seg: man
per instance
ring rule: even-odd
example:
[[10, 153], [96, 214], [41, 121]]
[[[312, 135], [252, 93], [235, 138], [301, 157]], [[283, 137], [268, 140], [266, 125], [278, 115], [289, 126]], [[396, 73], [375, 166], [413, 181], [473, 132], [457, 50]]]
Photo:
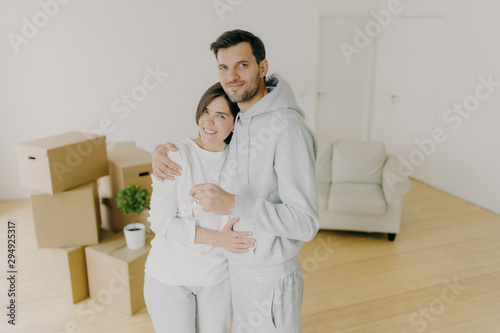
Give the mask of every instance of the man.
[[[302, 112], [296, 103], [292, 90], [286, 81], [276, 74], [266, 78], [268, 67], [263, 42], [251, 33], [239, 29], [223, 33], [211, 46], [218, 62], [219, 79], [228, 96], [241, 109], [236, 119], [234, 133], [229, 148], [229, 155], [220, 178], [220, 187], [214, 184], [200, 184], [193, 187], [190, 194], [196, 199], [204, 211], [236, 217], [240, 220], [232, 229], [236, 231], [252, 231], [257, 244], [245, 253], [227, 253], [229, 264], [232, 295], [233, 317], [232, 331], [236, 333], [245, 332], [301, 332], [301, 309], [303, 290], [303, 279], [298, 254], [304, 242], [312, 240], [319, 229], [315, 172], [316, 142], [312, 132], [304, 123]], [[153, 166], [155, 176], [160, 179], [172, 179], [169, 174], [178, 175], [181, 168], [168, 160], [164, 148], [155, 150]]]

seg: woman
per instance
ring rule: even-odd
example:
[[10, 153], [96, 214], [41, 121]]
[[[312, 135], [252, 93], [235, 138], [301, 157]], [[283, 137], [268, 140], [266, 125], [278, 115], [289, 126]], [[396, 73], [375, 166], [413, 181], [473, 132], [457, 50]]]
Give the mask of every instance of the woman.
[[237, 106], [229, 100], [220, 84], [216, 83], [205, 92], [198, 105], [196, 119], [200, 134], [198, 138], [185, 140], [178, 145], [178, 151], [168, 153], [169, 157], [183, 167], [183, 173], [173, 181], [160, 182], [154, 177], [149, 221], [155, 234], [146, 264], [144, 292], [145, 301], [156, 332], [209, 333], [228, 332], [231, 310], [231, 299], [227, 263], [222, 248], [234, 252], [242, 252], [253, 245], [254, 240], [244, 237], [252, 234], [248, 232], [233, 232], [232, 226], [238, 220], [223, 216], [203, 212], [193, 198], [189, 197], [189, 191], [195, 185], [203, 183], [219, 183], [219, 178], [227, 153], [226, 148], [234, 128], [234, 119], [239, 110]]

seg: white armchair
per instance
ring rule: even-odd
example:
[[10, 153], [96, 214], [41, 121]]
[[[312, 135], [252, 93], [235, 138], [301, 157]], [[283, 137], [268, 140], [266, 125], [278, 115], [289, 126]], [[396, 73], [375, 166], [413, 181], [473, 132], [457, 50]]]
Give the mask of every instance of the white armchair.
[[359, 142], [338, 140], [334, 142], [319, 139], [319, 148], [316, 166], [316, 177], [318, 192], [320, 229], [344, 230], [388, 233], [388, 240], [393, 241], [400, 230], [401, 217], [403, 196], [409, 192], [410, 188], [409, 178], [398, 175], [399, 160], [394, 156], [386, 155], [385, 146], [382, 142]]

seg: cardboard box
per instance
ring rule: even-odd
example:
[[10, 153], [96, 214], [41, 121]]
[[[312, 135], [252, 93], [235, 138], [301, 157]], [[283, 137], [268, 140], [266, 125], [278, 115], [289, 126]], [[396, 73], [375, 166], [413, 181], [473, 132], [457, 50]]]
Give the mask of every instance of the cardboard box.
[[20, 173], [22, 186], [34, 190], [50, 194], [54, 194], [95, 180], [108, 174], [108, 166], [105, 136], [80, 132], [69, 132], [60, 135], [19, 143], [15, 145]]
[[[109, 208], [103, 203], [103, 199], [108, 201], [112, 196], [111, 179], [109, 175], [105, 175], [107, 176], [102, 177], [97, 180], [98, 184], [98, 190], [100, 201], [100, 207], [102, 228], [109, 230], [115, 230], [118, 228], [113, 228], [111, 221], [111, 217], [108, 212]], [[112, 142], [106, 141], [108, 153], [109, 156], [109, 151], [114, 150], [134, 148], [135, 146], [135, 141], [122, 141]]]
[[41, 271], [45, 287], [62, 298], [73, 304], [82, 300], [89, 296], [86, 264], [84, 246], [75, 247], [53, 248], [40, 250], [40, 260], [43, 265]]
[[125, 239], [122, 232], [105, 239], [97, 245], [85, 247], [90, 297], [99, 303], [107, 306], [128, 315], [132, 315], [145, 307], [143, 291], [144, 281], [144, 269], [146, 260], [151, 247], [150, 244], [152, 237], [147, 235], [146, 245], [143, 249], [131, 250], [126, 247]]
[[107, 141], [106, 143], [108, 152], [109, 151], [111, 150], [126, 149], [135, 147], [135, 141]]
[[[43, 278], [45, 287], [55, 294], [73, 304], [85, 299], [89, 296], [88, 282], [86, 265], [85, 250], [83, 246], [70, 247], [43, 249], [39, 250], [40, 258], [42, 265], [41, 274]], [[100, 229], [100, 240], [109, 237], [113, 234], [109, 231]]]
[[99, 203], [97, 191], [97, 183], [94, 181], [67, 191], [52, 195], [36, 192], [32, 192], [31, 197], [31, 202], [35, 227], [35, 232], [38, 245], [39, 248], [48, 248], [97, 244], [99, 235], [100, 219]]
[[[109, 174], [111, 181], [111, 196], [102, 200], [106, 203], [105, 214], [109, 219], [111, 226], [110, 230], [119, 231], [127, 224], [132, 223], [133, 216], [124, 214], [116, 208], [116, 203], [115, 199], [119, 191], [128, 186], [136, 184], [140, 185], [147, 189], [151, 196], [152, 190], [152, 182], [151, 177], [152, 171], [152, 157], [150, 152], [138, 147], [133, 148], [113, 149], [108, 152], [109, 166]], [[148, 234], [150, 232], [148, 218], [149, 214], [147, 210], [139, 215], [136, 221], [146, 225]]]
[[110, 150], [108, 154], [109, 166], [109, 173], [111, 180], [112, 195], [111, 198], [115, 198], [119, 191], [128, 186], [136, 184], [143, 186], [151, 193], [152, 191], [152, 185], [151, 175], [153, 171], [152, 168], [152, 156], [150, 152], [138, 147], [134, 147], [132, 148], [116, 149]]
[[[128, 224], [133, 223], [134, 216], [132, 214], [126, 215], [121, 211], [117, 209], [117, 204], [115, 200], [110, 198], [101, 198], [101, 215], [108, 219], [111, 226], [110, 230], [114, 232], [122, 231], [124, 226]], [[150, 223], [146, 220], [149, 216], [149, 211], [147, 210], [136, 216], [135, 222], [144, 224], [146, 227], [146, 232], [151, 234]]]

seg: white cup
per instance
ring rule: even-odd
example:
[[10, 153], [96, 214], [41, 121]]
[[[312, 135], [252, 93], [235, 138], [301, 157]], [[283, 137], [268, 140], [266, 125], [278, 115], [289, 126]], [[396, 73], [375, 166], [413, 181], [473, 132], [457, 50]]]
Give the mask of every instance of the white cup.
[[124, 233], [127, 246], [130, 249], [139, 249], [145, 247], [146, 232], [145, 234], [146, 229], [145, 225], [141, 223], [132, 223], [127, 225], [122, 229], [124, 229]]

